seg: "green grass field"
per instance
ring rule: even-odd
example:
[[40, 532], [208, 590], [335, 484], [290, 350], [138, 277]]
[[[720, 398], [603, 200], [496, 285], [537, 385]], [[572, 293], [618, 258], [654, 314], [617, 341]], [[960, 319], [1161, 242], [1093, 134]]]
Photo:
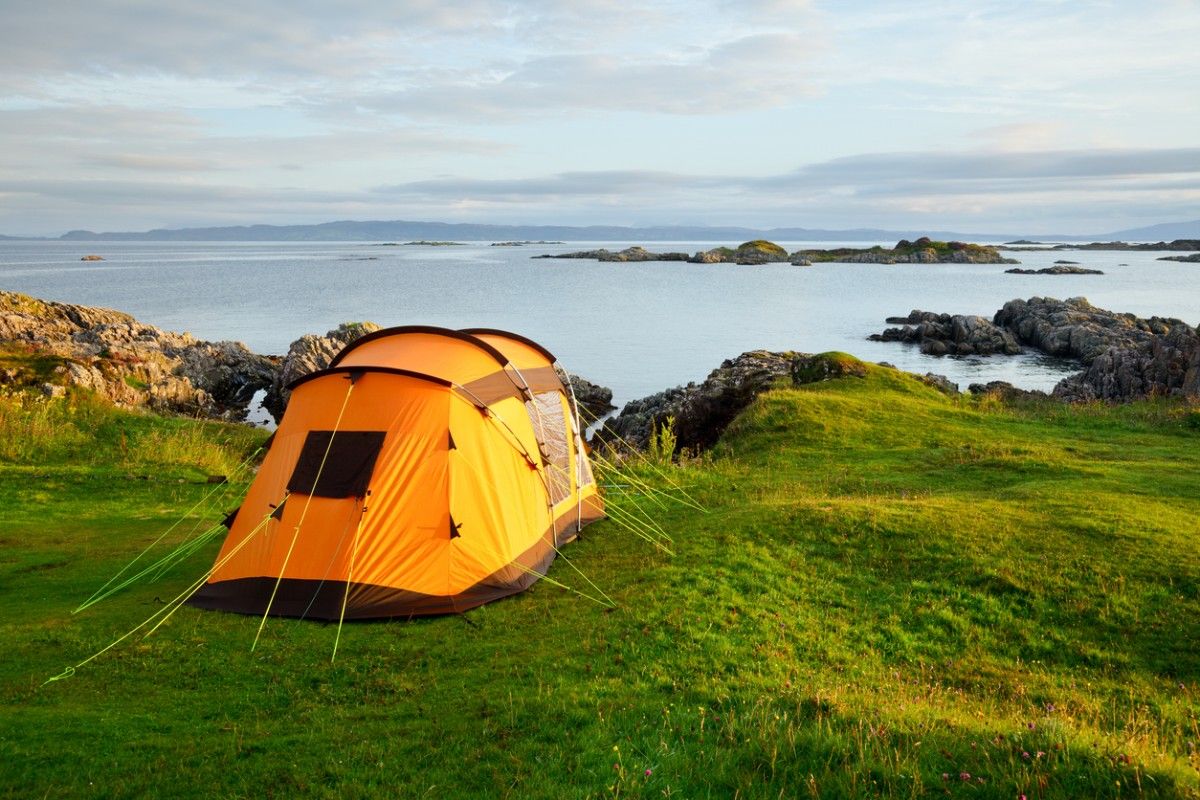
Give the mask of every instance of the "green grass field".
[[[336, 625], [271, 619], [252, 654], [258, 619], [183, 608], [150, 638], [131, 637], [62, 681], [40, 685], [146, 620], [210, 566], [215, 542], [155, 582], [139, 584], [75, 616], [71, 611], [213, 488], [206, 476], [232, 473], [265, 436], [250, 429], [115, 411], [89, 400], [0, 402], [0, 695], [0, 795], [11, 797], [825, 798], [830, 797], [1099, 798], [1200, 796], [1200, 410], [1164, 401], [1082, 408], [946, 397], [905, 374], [871, 366], [866, 375], [768, 393], [741, 416], [712, 453], [683, 465], [606, 473], [610, 501], [628, 521], [641, 509], [671, 535], [673, 556], [611, 520], [593, 526], [565, 554], [620, 606], [614, 611], [548, 583], [459, 617], [347, 625], [331, 665]], [[204, 513], [173, 530], [164, 545], [209, 526], [238, 502], [244, 479], [215, 491]], [[660, 506], [623, 488], [641, 481], [666, 489], [668, 477], [708, 510]], [[595, 592], [561, 559], [550, 576], [580, 591]]]

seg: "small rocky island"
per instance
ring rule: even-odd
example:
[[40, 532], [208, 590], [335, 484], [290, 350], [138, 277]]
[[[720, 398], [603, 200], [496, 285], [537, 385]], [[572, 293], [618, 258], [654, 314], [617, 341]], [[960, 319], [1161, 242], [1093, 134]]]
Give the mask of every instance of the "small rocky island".
[[418, 241], [398, 242], [383, 242], [374, 244], [370, 246], [385, 247], [412, 246], [446, 247], [463, 246], [466, 244], [460, 242], [444, 241], [416, 240]]
[[1183, 263], [1200, 263], [1200, 253], [1195, 253], [1185, 256], [1173, 256], [1161, 257], [1157, 260], [1182, 262]]
[[1103, 275], [1104, 271], [1068, 264], [1057, 264], [1048, 268], [1034, 269], [1013, 268], [1004, 271], [1008, 274], [1037, 275]]
[[1003, 257], [995, 247], [961, 242], [942, 242], [923, 237], [913, 241], [901, 240], [892, 248], [885, 247], [821, 249], [800, 250], [790, 253], [780, 245], [764, 240], [755, 240], [744, 243], [735, 248], [719, 247], [689, 255], [684, 252], [655, 252], [636, 246], [613, 252], [605, 249], [533, 256], [533, 258], [590, 259], [606, 262], [632, 262], [671, 261], [695, 263], [731, 263], [743, 265], [782, 263], [804, 266], [819, 262], [891, 264], [910, 263], [1016, 264], [1020, 261]]
[[1200, 250], [1200, 239], [1178, 239], [1170, 242], [1161, 241], [1154, 243], [1131, 243], [1119, 241], [1083, 243], [1063, 243], [1050, 245], [1046, 243], [1027, 240], [1019, 240], [1005, 243], [1002, 247], [1010, 249], [1014, 246], [1019, 246], [1015, 249], [1027, 252], [1038, 251], [1085, 250], [1108, 251], [1179, 251]]

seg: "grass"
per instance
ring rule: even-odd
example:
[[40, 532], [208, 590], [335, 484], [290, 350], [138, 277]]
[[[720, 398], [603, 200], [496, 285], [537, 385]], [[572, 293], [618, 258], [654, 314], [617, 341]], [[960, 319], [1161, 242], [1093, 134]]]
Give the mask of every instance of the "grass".
[[[209, 490], [204, 475], [231, 472], [262, 436], [244, 428], [118, 412], [74, 399], [75, 406], [3, 412], [0, 463], [0, 596], [6, 657], [0, 661], [0, 797], [675, 797], [679, 798], [878, 797], [1041, 798], [1200, 797], [1200, 522], [1200, 434], [1193, 409], [1166, 401], [1078, 408], [947, 397], [901, 372], [865, 366], [863, 374], [763, 395], [702, 459], [609, 475], [611, 504], [652, 514], [673, 538], [672, 557], [611, 521], [596, 524], [565, 554], [621, 605], [613, 612], [547, 584], [460, 617], [348, 625], [332, 665], [333, 626], [271, 619], [255, 654], [248, 650], [259, 620], [184, 608], [151, 638], [126, 641], [66, 680], [38, 688], [43, 680], [98, 650], [155, 611], [211, 563], [214, 545], [157, 583], [133, 588], [75, 617], [70, 610]], [[709, 509], [664, 508], [619, 487], [637, 479], [666, 486], [664, 473]], [[586, 591], [577, 574], [559, 562], [552, 577]], [[37, 429], [44, 440], [13, 447], [9, 438]]]

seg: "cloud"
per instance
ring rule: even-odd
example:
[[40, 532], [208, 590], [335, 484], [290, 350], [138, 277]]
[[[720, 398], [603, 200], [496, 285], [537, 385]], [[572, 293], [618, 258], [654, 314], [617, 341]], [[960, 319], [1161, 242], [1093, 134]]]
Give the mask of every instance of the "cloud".
[[282, 164], [331, 166], [340, 163], [437, 155], [500, 155], [508, 145], [428, 126], [400, 126], [381, 120], [370, 120], [352, 127], [327, 126], [319, 133], [290, 134], [286, 129], [275, 134], [233, 136], [213, 133], [213, 124], [193, 114], [111, 106], [87, 108], [70, 107], [0, 110], [0, 175], [70, 173], [75, 177], [112, 178], [125, 172], [192, 173], [260, 169], [282, 169]]
[[553, 55], [529, 60], [500, 75], [488, 69], [358, 100], [361, 104], [378, 111], [414, 117], [503, 120], [526, 119], [530, 114], [576, 110], [652, 112], [687, 115], [724, 114], [750, 109], [782, 106], [814, 91], [808, 79], [807, 62], [812, 52], [796, 34], [756, 34], [724, 42], [700, 52], [650, 55], [594, 53]]
[[777, 175], [751, 177], [683, 174], [645, 170], [570, 172], [537, 178], [489, 179], [450, 178], [381, 186], [371, 190], [378, 195], [518, 202], [527, 197], [606, 196], [733, 191], [748, 193], [836, 192], [879, 195], [910, 192], [959, 194], [965, 191], [1007, 192], [1054, 191], [1087, 183], [1105, 182], [1112, 189], [1120, 189], [1128, 178], [1141, 178], [1140, 187], [1167, 190], [1180, 187], [1179, 176], [1200, 176], [1200, 148], [1177, 149], [1016, 152], [982, 151], [963, 153], [908, 153], [874, 154], [830, 160]]

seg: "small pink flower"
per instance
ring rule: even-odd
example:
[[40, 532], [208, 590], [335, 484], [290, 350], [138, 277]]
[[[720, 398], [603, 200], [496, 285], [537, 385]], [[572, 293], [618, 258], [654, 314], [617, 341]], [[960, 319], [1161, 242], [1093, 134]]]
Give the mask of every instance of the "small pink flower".
[[646, 770], [645, 768], [644, 776], [647, 777], [651, 776], [652, 772], [651, 768], [647, 768]]
[[1027, 723], [1027, 728], [1030, 730], [1034, 730], [1036, 727], [1036, 723], [1032, 722]]
[[1030, 759], [1030, 755], [1028, 751], [1022, 751], [1022, 758], [1026, 760]]
[[1047, 754], [1043, 751], [1037, 751], [1036, 754], [1036, 759], [1040, 759], [1046, 755]]
[[943, 773], [942, 776], [942, 780], [944, 781], [948, 781], [950, 777], [948, 773]]
[[1019, 794], [1018, 800], [1028, 800], [1027, 795], [1023, 794]]
[[959, 776], [960, 780], [965, 781], [969, 781], [971, 778], [971, 774], [968, 772], [961, 772]]

